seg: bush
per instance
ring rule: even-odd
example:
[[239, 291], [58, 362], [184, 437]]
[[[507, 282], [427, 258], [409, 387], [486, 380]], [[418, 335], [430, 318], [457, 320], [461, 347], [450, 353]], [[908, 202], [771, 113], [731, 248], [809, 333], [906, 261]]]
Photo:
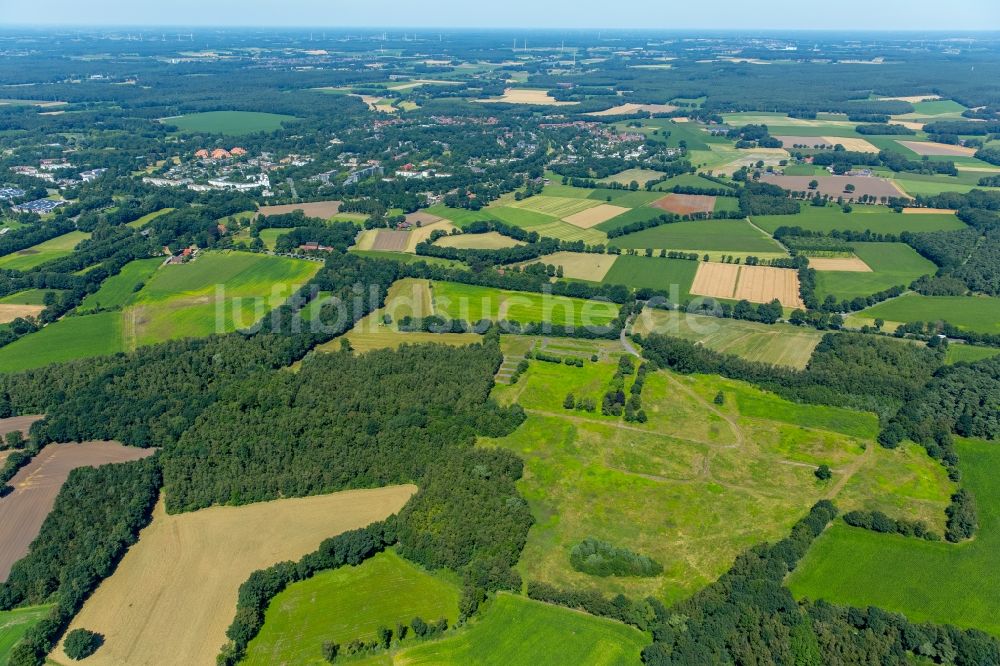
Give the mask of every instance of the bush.
[[822, 464], [814, 470], [814, 474], [819, 480], [824, 481], [828, 480], [832, 478], [832, 472], [828, 465]]
[[573, 547], [570, 556], [571, 565], [577, 570], [589, 574], [603, 577], [611, 575], [622, 576], [639, 576], [646, 577], [658, 575], [663, 569], [662, 565], [648, 557], [637, 554], [625, 548], [618, 548], [607, 542], [590, 537]]
[[75, 660], [81, 660], [93, 654], [104, 643], [104, 638], [101, 634], [85, 629], [76, 629], [68, 633], [64, 642], [64, 650], [67, 656]]

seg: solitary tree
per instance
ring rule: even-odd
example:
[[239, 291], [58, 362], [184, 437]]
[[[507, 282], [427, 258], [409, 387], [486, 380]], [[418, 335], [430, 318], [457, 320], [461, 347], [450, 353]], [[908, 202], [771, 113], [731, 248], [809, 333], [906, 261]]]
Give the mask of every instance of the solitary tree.
[[832, 476], [832, 472], [828, 465], [822, 463], [814, 472], [814, 474], [819, 480], [824, 481], [829, 480]]
[[819, 184], [817, 180], [815, 179], [814, 179], [809, 182], [808, 186], [810, 190], [815, 190], [817, 189]]

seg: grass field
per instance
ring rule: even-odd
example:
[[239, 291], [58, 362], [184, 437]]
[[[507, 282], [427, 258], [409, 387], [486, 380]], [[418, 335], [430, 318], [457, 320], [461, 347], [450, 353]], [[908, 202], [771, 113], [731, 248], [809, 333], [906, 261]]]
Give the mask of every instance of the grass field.
[[164, 266], [156, 272], [123, 313], [123, 332], [127, 349], [177, 338], [202, 336], [230, 331], [251, 326], [273, 308], [284, 302], [294, 289], [306, 282], [321, 266], [315, 262], [256, 254], [233, 252], [207, 252], [188, 264]]
[[113, 312], [67, 317], [45, 327], [38, 332], [27, 335], [0, 349], [0, 372], [12, 372], [79, 358], [110, 354], [123, 351], [122, 322], [120, 312]]
[[638, 664], [641, 649], [650, 642], [649, 637], [636, 629], [620, 623], [501, 592], [488, 607], [481, 618], [467, 627], [441, 640], [430, 641], [403, 650], [388, 663], [417, 665], [540, 666], [570, 664], [612, 666]]
[[816, 278], [816, 294], [821, 301], [830, 293], [840, 300], [869, 295], [896, 285], [908, 286], [912, 281], [924, 275], [933, 275], [938, 269], [933, 263], [917, 254], [915, 250], [903, 243], [850, 243], [858, 257], [873, 270], [868, 272], [818, 271]]
[[994, 356], [1000, 354], [1000, 348], [976, 346], [967, 344], [951, 344], [948, 348], [945, 361], [948, 365], [960, 362], [973, 362]]
[[107, 278], [102, 284], [98, 291], [86, 297], [79, 308], [80, 313], [102, 308], [114, 308], [126, 305], [136, 293], [135, 287], [145, 283], [163, 263], [163, 258], [153, 258], [133, 261], [125, 265], [118, 275]]
[[[523, 577], [574, 589], [595, 589], [605, 594], [652, 595], [672, 603], [714, 580], [730, 566], [737, 553], [764, 540], [777, 538], [820, 497], [836, 496], [846, 482], [866, 473], [874, 455], [868, 452], [879, 427], [876, 416], [848, 410], [792, 403], [740, 382], [705, 376], [682, 376], [662, 371], [648, 374], [641, 398], [649, 423], [626, 423], [618, 418], [562, 408], [566, 393], [600, 400], [618, 364], [613, 357], [577, 368], [534, 361], [516, 385], [495, 387], [493, 394], [500, 403], [519, 402], [527, 411], [528, 419], [517, 431], [501, 439], [482, 438], [479, 445], [509, 448], [525, 459], [525, 474], [519, 485], [536, 519], [518, 566]], [[665, 567], [662, 575], [650, 578], [596, 578], [573, 570], [569, 563], [569, 550], [585, 536], [593, 536], [653, 557]], [[911, 488], [895, 474], [905, 466], [889, 464], [886, 483], [905, 501]], [[831, 466], [835, 476], [828, 485], [818, 482], [812, 472], [821, 462]], [[724, 406], [712, 403], [717, 392], [724, 393]], [[924, 467], [941, 467], [924, 455]], [[891, 464], [901, 453], [887, 450]]]
[[945, 320], [960, 328], [987, 333], [1000, 333], [1000, 298], [980, 296], [926, 296], [915, 293], [908, 293], [900, 297], [883, 302], [859, 312], [859, 316], [872, 319], [880, 318], [888, 322], [938, 321]]
[[[590, 229], [583, 229], [554, 217], [531, 210], [505, 206], [500, 206], [489, 209], [490, 214], [495, 218], [512, 225], [536, 232], [541, 236], [570, 241], [583, 241], [589, 244], [606, 243], [607, 236], [596, 228]], [[599, 205], [597, 201], [590, 201], [590, 205]]]
[[595, 206], [600, 204], [596, 201], [589, 199], [536, 195], [518, 202], [509, 203], [509, 207], [532, 211], [561, 219]]
[[877, 233], [899, 234], [905, 231], [920, 232], [963, 229], [965, 225], [954, 214], [903, 215], [882, 206], [868, 206], [856, 205], [850, 214], [843, 213], [840, 207], [825, 207], [803, 206], [799, 215], [754, 216], [752, 222], [772, 234], [780, 226], [797, 226], [807, 230], [825, 233], [836, 230], [846, 230], [862, 232], [868, 230]]
[[704, 220], [672, 223], [611, 239], [608, 244], [622, 248], [644, 249], [648, 248], [699, 251], [728, 251], [749, 253], [756, 252], [780, 252], [781, 248], [770, 238], [761, 233], [743, 220]]
[[145, 215], [127, 224], [127, 226], [135, 228], [141, 228], [154, 219], [172, 211], [176, 209], [172, 208], [165, 208]]
[[349, 566], [322, 572], [305, 581], [294, 584], [277, 595], [268, 607], [263, 628], [249, 646], [244, 664], [251, 666], [270, 666], [274, 664], [320, 665], [327, 663], [322, 657], [321, 646], [325, 640], [345, 645], [353, 639], [374, 640], [380, 627], [395, 629], [397, 623], [407, 624], [418, 616], [429, 622], [446, 617], [452, 626], [458, 615], [459, 585], [426, 572], [390, 550], [382, 553], [358, 566]]
[[607, 178], [602, 182], [612, 182], [627, 186], [633, 181], [637, 182], [640, 188], [644, 186], [647, 181], [657, 179], [665, 174], [662, 172], [648, 169], [634, 168], [617, 173]]
[[[225, 630], [235, 615], [238, 588], [254, 570], [282, 561], [296, 560], [315, 549], [323, 539], [363, 526], [397, 512], [416, 490], [415, 486], [405, 485], [368, 490], [356, 490], [303, 498], [284, 499], [241, 506], [220, 506], [187, 513], [167, 515], [162, 500], [155, 507], [151, 524], [141, 532], [138, 542], [128, 551], [111, 577], [103, 581], [71, 623], [70, 630], [82, 627], [105, 634], [105, 643], [87, 662], [94, 665], [181, 666], [212, 663], [225, 640]], [[70, 662], [59, 647], [52, 656], [62, 664]]]
[[671, 300], [678, 303], [690, 298], [690, 288], [698, 267], [698, 261], [623, 255], [618, 257], [611, 269], [604, 277], [603, 282], [607, 284], [620, 284], [636, 288], [648, 288], [666, 291], [671, 294]]
[[30, 628], [49, 613], [53, 606], [45, 605], [15, 609], [8, 611], [0, 611], [0, 664], [6, 665], [11, 650]]
[[293, 116], [269, 113], [237, 111], [210, 111], [212, 112], [195, 113], [164, 119], [164, 123], [176, 126], [183, 132], [191, 132], [214, 133], [237, 136], [280, 129], [285, 121], [296, 120]]
[[524, 323], [547, 322], [557, 325], [581, 326], [585, 325], [602, 326], [612, 321], [618, 314], [619, 306], [613, 303], [570, 298], [536, 293], [508, 291], [484, 287], [436, 281], [433, 285], [434, 312], [448, 318], [460, 319], [473, 323], [485, 318], [496, 321], [502, 319]]
[[0, 304], [43, 305], [45, 294], [52, 291], [58, 295], [66, 290], [54, 289], [29, 289], [8, 295], [0, 299]]
[[863, 607], [871, 605], [905, 614], [910, 620], [946, 623], [961, 627], [976, 627], [1000, 637], [1000, 586], [996, 585], [996, 554], [1000, 544], [1000, 486], [995, 473], [1000, 461], [1000, 450], [995, 443], [956, 439], [964, 485], [974, 493], [977, 501], [980, 527], [974, 539], [958, 544], [932, 542], [852, 528], [838, 521], [816, 540], [789, 580], [789, 585], [795, 595]]
[[645, 309], [634, 324], [634, 330], [643, 335], [656, 332], [697, 342], [713, 350], [742, 357], [749, 360], [804, 369], [810, 358], [813, 350], [824, 334], [814, 329], [782, 324], [770, 325], [738, 320], [696, 315], [673, 311]]
[[18, 270], [28, 270], [52, 260], [70, 255], [76, 246], [82, 241], [90, 237], [89, 233], [73, 231], [20, 251], [10, 254], [0, 258], [0, 268]]
[[497, 219], [487, 210], [473, 211], [460, 208], [452, 208], [441, 204], [427, 208], [426, 212], [451, 221], [457, 226], [461, 228], [473, 222], [486, 220]]

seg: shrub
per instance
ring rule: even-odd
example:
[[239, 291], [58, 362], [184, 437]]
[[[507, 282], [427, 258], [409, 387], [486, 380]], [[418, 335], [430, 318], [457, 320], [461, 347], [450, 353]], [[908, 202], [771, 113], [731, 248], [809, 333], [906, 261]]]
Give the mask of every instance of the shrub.
[[64, 642], [64, 650], [67, 656], [75, 660], [81, 660], [93, 654], [102, 645], [104, 640], [103, 635], [86, 629], [76, 629], [68, 633]]
[[577, 570], [589, 574], [603, 577], [611, 575], [622, 576], [639, 576], [646, 577], [658, 575], [663, 569], [662, 565], [648, 557], [640, 555], [625, 548], [618, 548], [607, 542], [588, 537], [572, 549], [570, 556], [571, 565]]

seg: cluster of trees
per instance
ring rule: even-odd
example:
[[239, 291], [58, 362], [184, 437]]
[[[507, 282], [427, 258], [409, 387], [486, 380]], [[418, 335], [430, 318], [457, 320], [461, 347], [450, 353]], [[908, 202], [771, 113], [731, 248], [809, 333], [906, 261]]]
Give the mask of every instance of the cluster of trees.
[[951, 542], [957, 542], [972, 537], [978, 527], [978, 512], [974, 497], [971, 492], [961, 487], [951, 498], [951, 502], [946, 509], [946, 539]]
[[994, 165], [1000, 165], [1000, 149], [994, 148], [984, 148], [986, 147], [978, 149], [974, 155], [975, 159], [976, 158]]
[[824, 602], [797, 602], [782, 584], [787, 573], [794, 569], [811, 544], [836, 515], [836, 506], [825, 500], [816, 504], [807, 516], [795, 524], [789, 536], [774, 544], [762, 544], [740, 555], [731, 569], [713, 584], [666, 611], [659, 610], [652, 625], [653, 643], [642, 651], [645, 665], [672, 666], [717, 663], [754, 663], [837, 664], [872, 663], [903, 666], [919, 659], [940, 658], [942, 662], [965, 666], [1000, 662], [1000, 642], [983, 632], [936, 625], [911, 623], [903, 616], [871, 607], [865, 609], [837, 606]]
[[753, 148], [757, 147], [768, 148], [781, 148], [783, 144], [781, 141], [771, 136], [767, 125], [750, 124], [737, 128], [730, 129], [727, 134], [727, 138], [736, 141], [735, 148]]
[[768, 303], [755, 304], [743, 299], [734, 304], [727, 301], [719, 301], [709, 298], [705, 298], [696, 305], [692, 304], [687, 307], [686, 311], [696, 314], [706, 314], [714, 316], [773, 324], [780, 320], [784, 314], [780, 302], [776, 299]]
[[9, 610], [15, 607], [48, 603], [55, 604], [47, 616], [29, 630], [22, 641], [11, 650], [8, 663], [12, 666], [39, 666], [86, 599], [103, 579], [112, 573], [127, 549], [138, 539], [139, 531], [148, 524], [161, 486], [161, 474], [156, 456], [139, 461], [72, 470], [27, 556], [15, 563], [7, 580], [0, 587], [0, 610]]
[[926, 174], [957, 175], [957, 169], [952, 161], [932, 161], [927, 159], [915, 160], [910, 160], [902, 154], [893, 151], [883, 150], [876, 154], [872, 153], [841, 150], [816, 153], [813, 157], [813, 164], [818, 166], [833, 167], [834, 173], [844, 173], [856, 166], [878, 167], [883, 166], [895, 172], [908, 172]]
[[623, 547], [617, 547], [610, 543], [588, 536], [570, 550], [570, 562], [575, 570], [600, 577], [617, 576], [649, 577], [659, 575], [663, 570], [663, 566], [648, 556], [641, 555]]
[[882, 533], [893, 533], [911, 537], [915, 537], [931, 541], [940, 541], [942, 536], [930, 530], [924, 522], [919, 520], [913, 521], [905, 519], [893, 519], [882, 512], [876, 511], [852, 511], [843, 515], [843, 520], [849, 525]]
[[541, 581], [527, 581], [527, 596], [532, 599], [586, 612], [596, 616], [605, 617], [634, 626], [644, 631], [648, 630], [662, 617], [668, 612], [665, 606], [657, 599], [650, 597], [637, 601], [620, 594], [610, 598], [605, 597], [597, 590], [574, 590], [560, 589]]
[[739, 203], [742, 216], [761, 215], [794, 215], [800, 213], [800, 203], [790, 198], [789, 193], [780, 187], [768, 183], [752, 182], [747, 182], [739, 194]]
[[916, 131], [900, 124], [878, 123], [871, 124], [862, 124], [855, 127], [855, 131], [859, 134], [866, 135], [886, 136], [893, 135], [915, 135]]

